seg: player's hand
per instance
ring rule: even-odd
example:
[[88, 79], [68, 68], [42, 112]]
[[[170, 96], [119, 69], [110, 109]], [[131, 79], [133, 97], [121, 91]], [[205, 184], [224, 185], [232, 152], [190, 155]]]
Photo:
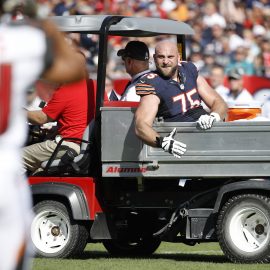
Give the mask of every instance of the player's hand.
[[218, 122], [221, 120], [221, 119], [218, 113], [213, 112], [209, 115], [207, 114], [200, 116], [200, 117], [197, 122], [199, 125], [201, 129], [210, 129], [215, 121]]
[[174, 156], [174, 157], [181, 158], [182, 156], [186, 151], [186, 144], [185, 144], [174, 139], [174, 137], [176, 134], [176, 128], [174, 128], [172, 132], [168, 135], [164, 137], [159, 137], [159, 144], [162, 149], [166, 152], [168, 152]]

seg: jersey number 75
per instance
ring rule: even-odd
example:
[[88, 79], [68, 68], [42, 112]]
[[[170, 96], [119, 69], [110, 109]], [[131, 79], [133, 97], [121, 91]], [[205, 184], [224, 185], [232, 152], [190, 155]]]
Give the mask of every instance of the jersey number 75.
[[185, 93], [182, 93], [178, 95], [173, 97], [173, 101], [175, 102], [180, 101], [182, 106], [182, 113], [184, 113], [189, 109], [196, 107], [200, 105], [200, 100], [196, 98], [193, 98], [198, 96], [197, 91], [195, 88]]

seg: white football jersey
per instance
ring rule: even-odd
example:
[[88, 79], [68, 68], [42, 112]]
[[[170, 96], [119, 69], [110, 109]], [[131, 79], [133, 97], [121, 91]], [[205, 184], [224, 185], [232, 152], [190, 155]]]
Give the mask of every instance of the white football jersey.
[[22, 244], [28, 245], [30, 232], [31, 210], [31, 197], [27, 181], [21, 172], [21, 148], [25, 142], [27, 131], [27, 125], [26, 114], [23, 108], [25, 106], [27, 89], [32, 85], [43, 71], [45, 63], [45, 56], [47, 49], [45, 33], [40, 29], [25, 25], [10, 24], [0, 23], [0, 241], [5, 244], [0, 246], [0, 269], [12, 270], [15, 269], [17, 262], [17, 257]]
[[[2, 166], [13, 168], [20, 157], [18, 155], [18, 149], [23, 146], [26, 138], [26, 115], [24, 110], [26, 93], [27, 89], [34, 83], [44, 69], [46, 46], [46, 40], [44, 32], [40, 29], [25, 25], [18, 25], [0, 24], [0, 87], [1, 85], [0, 94], [1, 97], [0, 102], [0, 131], [0, 171]], [[6, 162], [11, 159], [14, 162]]]

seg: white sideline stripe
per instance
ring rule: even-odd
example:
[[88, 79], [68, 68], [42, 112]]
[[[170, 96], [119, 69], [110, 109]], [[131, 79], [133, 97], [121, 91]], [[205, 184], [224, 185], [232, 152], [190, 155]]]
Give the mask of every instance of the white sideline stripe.
[[176, 251], [168, 251], [158, 252], [156, 253], [165, 254], [199, 254], [197, 255], [202, 254], [223, 254], [223, 252], [221, 251], [211, 250], [207, 250], [201, 251], [203, 250], [200, 250], [196, 251], [190, 251], [188, 252], [184, 251], [186, 252]]

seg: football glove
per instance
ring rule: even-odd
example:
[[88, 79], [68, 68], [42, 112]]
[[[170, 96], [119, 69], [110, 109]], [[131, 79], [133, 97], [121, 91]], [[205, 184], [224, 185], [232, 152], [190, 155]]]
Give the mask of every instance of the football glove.
[[210, 115], [206, 114], [205, 115], [201, 115], [197, 122], [199, 125], [201, 129], [210, 129], [215, 121], [217, 122], [221, 121], [221, 119], [218, 113], [212, 112]]
[[174, 128], [172, 132], [166, 136], [164, 137], [157, 137], [157, 146], [162, 148], [165, 152], [168, 152], [174, 156], [174, 157], [181, 158], [182, 156], [186, 151], [186, 144], [185, 144], [174, 139], [174, 137], [176, 134], [176, 128]]

